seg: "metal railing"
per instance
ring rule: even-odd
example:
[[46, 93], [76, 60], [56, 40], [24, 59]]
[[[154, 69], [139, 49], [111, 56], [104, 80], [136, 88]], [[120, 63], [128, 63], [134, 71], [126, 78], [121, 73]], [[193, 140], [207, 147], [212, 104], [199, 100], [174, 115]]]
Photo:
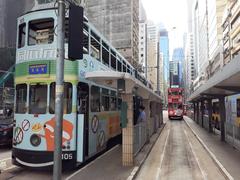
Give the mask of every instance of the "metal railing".
[[142, 122], [137, 124], [134, 126], [134, 143], [133, 150], [134, 156], [139, 152], [147, 141], [147, 124], [146, 122]]

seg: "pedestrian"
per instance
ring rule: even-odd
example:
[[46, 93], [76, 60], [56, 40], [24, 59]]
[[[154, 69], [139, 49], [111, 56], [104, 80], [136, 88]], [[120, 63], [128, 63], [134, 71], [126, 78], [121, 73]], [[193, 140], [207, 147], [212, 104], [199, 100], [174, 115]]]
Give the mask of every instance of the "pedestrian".
[[138, 117], [138, 123], [145, 122], [146, 122], [146, 114], [144, 110], [145, 110], [145, 107], [143, 106], [141, 106], [139, 107], [140, 113]]

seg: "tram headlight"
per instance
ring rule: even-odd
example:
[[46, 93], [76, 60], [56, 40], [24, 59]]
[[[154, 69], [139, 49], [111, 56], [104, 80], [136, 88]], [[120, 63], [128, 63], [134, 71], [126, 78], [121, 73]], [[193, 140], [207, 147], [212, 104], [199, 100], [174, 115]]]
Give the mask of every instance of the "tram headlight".
[[4, 130], [3, 133], [4, 136], [7, 135], [8, 131], [6, 130]]
[[37, 134], [33, 134], [30, 138], [30, 143], [35, 147], [39, 146], [41, 142], [41, 139]]

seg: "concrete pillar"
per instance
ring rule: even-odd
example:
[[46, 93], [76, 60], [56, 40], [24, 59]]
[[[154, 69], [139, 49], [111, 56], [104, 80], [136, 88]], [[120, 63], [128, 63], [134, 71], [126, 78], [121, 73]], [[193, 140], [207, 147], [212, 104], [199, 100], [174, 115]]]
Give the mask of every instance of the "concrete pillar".
[[221, 141], [225, 141], [225, 122], [226, 116], [225, 103], [225, 99], [224, 97], [220, 97], [219, 100], [219, 107], [220, 115], [221, 131]]
[[123, 95], [122, 96], [122, 100], [126, 102], [127, 102], [128, 107], [127, 112], [127, 118], [128, 122], [127, 123], [127, 127], [122, 129], [122, 162], [123, 166], [132, 166], [134, 162], [133, 156], [134, 157], [133, 153], [134, 135], [133, 114], [133, 94], [125, 94]]
[[204, 100], [202, 100], [201, 103], [201, 108], [200, 106], [201, 110], [201, 115], [202, 127], [204, 127]]
[[212, 99], [208, 99], [208, 110], [209, 124], [209, 132], [213, 133], [211, 132], [213, 132], [212, 123], [212, 115], [213, 111], [212, 107], [213, 109], [212, 104]]
[[147, 121], [146, 126], [147, 124], [146, 131], [147, 141], [148, 143], [150, 138], [149, 133], [149, 129], [150, 115], [150, 103], [149, 99], [143, 99], [143, 105], [145, 108], [146, 117]]
[[197, 118], [196, 116], [196, 121], [199, 125], [199, 102], [195, 103], [197, 104], [196, 107], [196, 114]]

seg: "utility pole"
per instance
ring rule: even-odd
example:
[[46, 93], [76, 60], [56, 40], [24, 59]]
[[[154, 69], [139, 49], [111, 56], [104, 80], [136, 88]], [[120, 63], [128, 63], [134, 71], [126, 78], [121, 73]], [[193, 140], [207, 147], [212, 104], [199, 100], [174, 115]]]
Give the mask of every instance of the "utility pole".
[[160, 88], [159, 75], [160, 63], [159, 60], [160, 62], [159, 57], [159, 42], [157, 42], [157, 94], [160, 95]]
[[64, 57], [65, 53], [64, 50], [65, 28], [65, 0], [58, 0], [58, 8], [57, 29], [57, 56], [56, 69], [56, 73], [55, 104], [55, 120], [54, 141], [54, 161], [53, 176], [53, 180], [59, 180], [61, 179], [62, 167], [62, 130], [63, 110], [63, 106], [64, 84]]

